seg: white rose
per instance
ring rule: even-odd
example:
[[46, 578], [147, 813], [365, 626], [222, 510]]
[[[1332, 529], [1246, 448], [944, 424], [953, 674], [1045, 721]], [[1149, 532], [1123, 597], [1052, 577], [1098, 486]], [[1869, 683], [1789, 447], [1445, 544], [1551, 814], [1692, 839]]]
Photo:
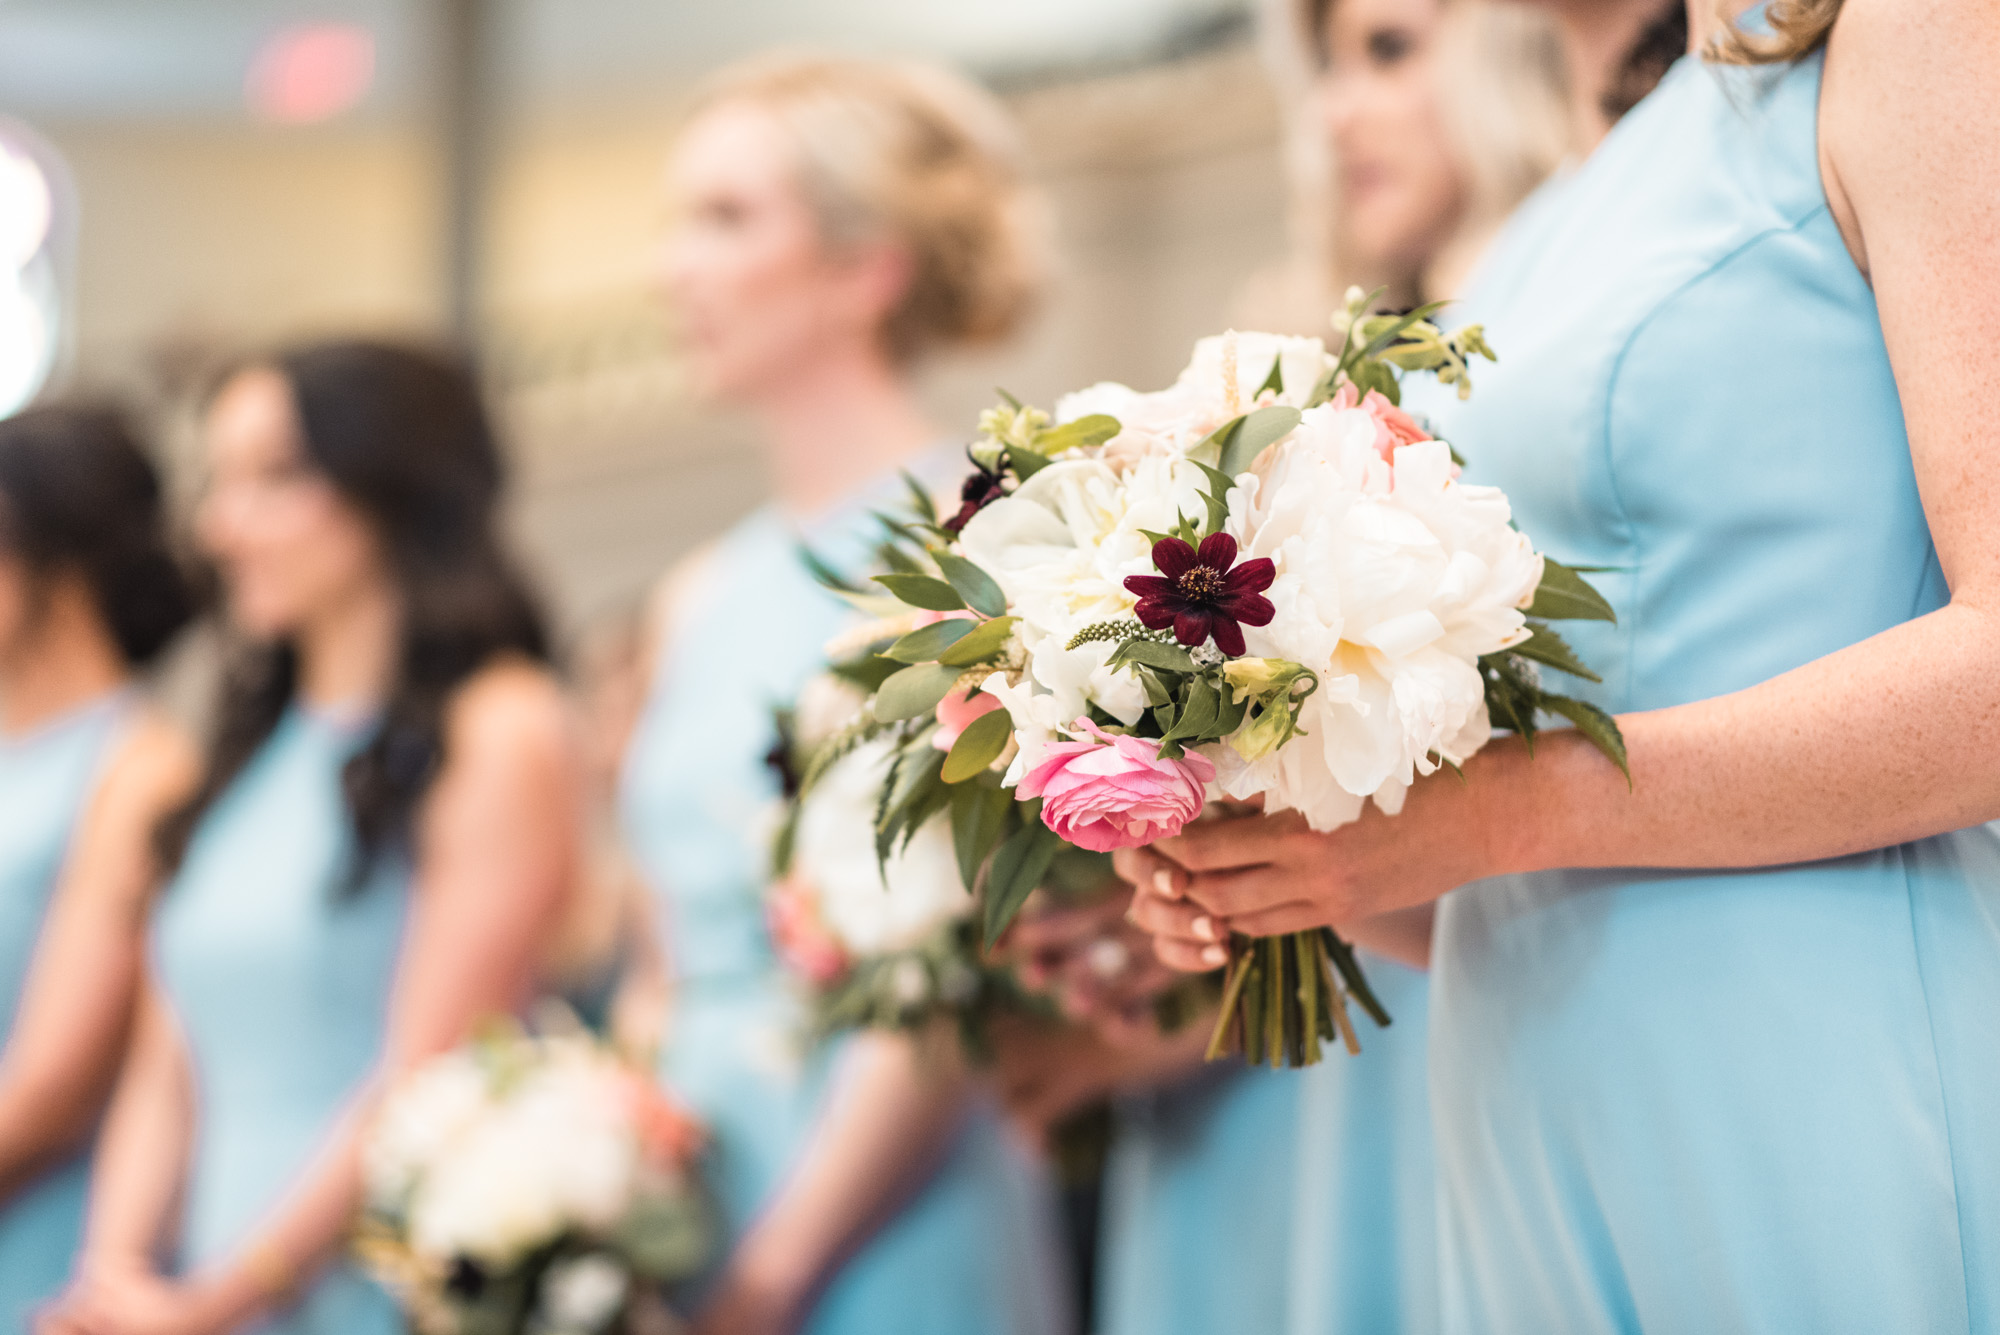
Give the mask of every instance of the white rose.
[[593, 1253], [564, 1260], [551, 1265], [541, 1280], [538, 1316], [543, 1328], [553, 1335], [570, 1335], [574, 1332], [596, 1332], [604, 1327], [624, 1303], [630, 1287], [630, 1277], [623, 1266], [607, 1254]]

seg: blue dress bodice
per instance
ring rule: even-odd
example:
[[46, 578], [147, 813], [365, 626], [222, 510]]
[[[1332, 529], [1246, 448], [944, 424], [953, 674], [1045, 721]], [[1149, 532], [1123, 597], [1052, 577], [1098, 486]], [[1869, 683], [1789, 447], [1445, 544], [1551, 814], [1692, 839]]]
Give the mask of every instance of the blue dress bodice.
[[[826, 660], [825, 643], [854, 616], [844, 603], [814, 582], [798, 556], [803, 542], [839, 570], [865, 571], [873, 522], [868, 508], [893, 506], [902, 485], [893, 476], [874, 483], [816, 522], [797, 527], [769, 508], [742, 520], [709, 554], [666, 637], [657, 682], [627, 753], [621, 804], [627, 838], [659, 901], [676, 982], [672, 1027], [662, 1057], [663, 1076], [709, 1125], [712, 1147], [707, 1166], [731, 1239], [741, 1234], [782, 1184], [817, 1118], [841, 1044], [801, 1051], [806, 1015], [794, 985], [777, 963], [764, 926], [764, 898], [780, 783], [765, 759], [776, 740], [774, 710], [790, 704]], [[978, 1335], [1065, 1329], [1047, 1183], [983, 1108], [975, 1113], [947, 1161], [924, 1189], [845, 1266], [820, 1300], [807, 1329], [811, 1335]], [[949, 459], [925, 469], [950, 475]]]
[[[360, 887], [347, 886], [354, 841], [339, 781], [344, 764], [365, 739], [365, 729], [296, 705], [200, 822], [181, 868], [162, 894], [153, 927], [154, 972], [181, 1029], [197, 1091], [197, 1124], [187, 1178], [180, 1261], [188, 1269], [235, 1253], [307, 1170], [379, 1062], [406, 917], [410, 872], [403, 859], [385, 859]], [[391, 1300], [345, 1261], [317, 1278], [295, 1309], [262, 1328], [274, 1335], [385, 1335], [403, 1328]]]
[[[1441, 904], [1434, 961], [1432, 1058], [1446, 1327], [1455, 1332], [1995, 1330], [2000, 1323], [2000, 1063], [1991, 1059], [1990, 1018], [2000, 1012], [2000, 836], [1980, 827], [1850, 858], [1743, 872], [1577, 870], [1497, 879], [1456, 890]], [[1613, 711], [1654, 710], [1745, 689], [1938, 608], [1949, 598], [1917, 491], [1897, 390], [1870, 288], [1847, 253], [1820, 184], [1816, 139], [1820, 59], [1781, 69], [1735, 72], [1684, 59], [1596, 153], [1526, 212], [1498, 249], [1469, 305], [1500, 354], [1465, 405], [1427, 400], [1477, 480], [1504, 486], [1536, 546], [1571, 564], [1592, 565], [1620, 620], [1562, 626], [1604, 684], [1562, 683]]]
[[[77, 823], [94, 792], [126, 711], [123, 693], [99, 699], [15, 739], [0, 739], [0, 1022], [11, 1035], [51, 901], [70, 850]], [[80, 1236], [87, 1190], [88, 1156], [82, 1155], [47, 1171], [0, 1205], [0, 1329], [27, 1330], [33, 1310], [57, 1294], [68, 1279]]]

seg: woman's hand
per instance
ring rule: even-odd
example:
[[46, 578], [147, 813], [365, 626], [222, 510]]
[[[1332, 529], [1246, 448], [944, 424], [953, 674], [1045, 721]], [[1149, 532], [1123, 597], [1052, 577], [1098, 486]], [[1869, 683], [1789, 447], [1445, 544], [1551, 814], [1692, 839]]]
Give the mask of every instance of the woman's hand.
[[1152, 936], [1158, 959], [1176, 969], [1207, 972], [1227, 962], [1230, 933], [1264, 936], [1330, 926], [1348, 933], [1366, 920], [1429, 903], [1459, 885], [1508, 869], [1507, 860], [1497, 851], [1476, 796], [1483, 778], [1491, 788], [1498, 774], [1468, 775], [1465, 780], [1442, 773], [1412, 787], [1402, 813], [1389, 818], [1370, 805], [1358, 821], [1326, 833], [1314, 832], [1296, 812], [1199, 822], [1150, 847], [1120, 851], [1115, 864], [1119, 875], [1135, 887], [1132, 921]]
[[1026, 1141], [1046, 1150], [1053, 1129], [1079, 1111], [1106, 1098], [1166, 1085], [1201, 1068], [1213, 1012], [1165, 1035], [1149, 1019], [1143, 1030], [1122, 1041], [1112, 1041], [1097, 1029], [1054, 1026], [1025, 1021], [996, 1027], [992, 1077], [995, 1091], [1011, 1123]]
[[54, 1307], [37, 1320], [36, 1335], [223, 1335], [246, 1324], [263, 1305], [252, 1287], [223, 1272], [176, 1282], [137, 1268], [122, 1267], [92, 1270]]
[[1113, 1043], [1141, 1041], [1154, 1030], [1153, 1002], [1179, 979], [1152, 958], [1150, 939], [1128, 920], [1128, 896], [1120, 883], [1108, 881], [1103, 894], [1086, 902], [1057, 905], [1045, 895], [1035, 895], [1008, 934], [1004, 949], [1024, 987], [1050, 997], [1070, 1021], [1094, 1026]]

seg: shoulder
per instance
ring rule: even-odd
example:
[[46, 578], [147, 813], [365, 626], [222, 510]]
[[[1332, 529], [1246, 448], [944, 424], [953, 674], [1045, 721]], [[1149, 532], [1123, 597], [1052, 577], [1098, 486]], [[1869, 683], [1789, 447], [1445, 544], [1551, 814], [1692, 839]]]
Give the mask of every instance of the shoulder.
[[201, 774], [202, 759], [198, 745], [185, 729], [152, 707], [142, 707], [114, 745], [98, 789], [98, 808], [164, 810], [186, 800], [194, 790]]
[[691, 613], [706, 575], [715, 567], [724, 539], [716, 539], [705, 543], [679, 559], [656, 580], [646, 600], [642, 624], [641, 662], [648, 683], [654, 678], [662, 655], [676, 628]]
[[570, 702], [553, 672], [544, 665], [516, 656], [506, 656], [492, 661], [459, 686], [447, 705], [444, 723], [446, 769], [481, 767], [492, 763], [565, 762], [574, 741]]
[[1827, 45], [1820, 117], [1823, 169], [1833, 209], [1860, 232], [1848, 240], [1863, 257], [1876, 253], [1884, 232], [1912, 218], [1953, 219], [1965, 230], [1988, 234], [2000, 221], [2000, 116], [1992, 113], [1992, 72], [2000, 67], [2000, 29], [1990, 0], [1846, 0]]

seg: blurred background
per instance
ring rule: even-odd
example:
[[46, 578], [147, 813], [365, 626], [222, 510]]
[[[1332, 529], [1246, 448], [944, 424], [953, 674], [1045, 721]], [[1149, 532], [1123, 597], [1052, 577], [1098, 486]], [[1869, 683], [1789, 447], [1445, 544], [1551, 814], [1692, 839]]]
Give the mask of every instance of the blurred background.
[[969, 425], [999, 383], [1032, 402], [1105, 377], [1155, 388], [1178, 372], [1192, 338], [1231, 322], [1316, 327], [1322, 296], [1287, 278], [1292, 238], [1315, 234], [1286, 182], [1308, 169], [1315, 135], [1288, 130], [1285, 89], [1304, 86], [1303, 60], [1259, 0], [176, 0], [0, 0], [0, 220], [0, 415], [45, 388], [115, 392], [157, 416], [168, 440], [186, 441], [186, 409], [207, 373], [225, 356], [295, 337], [356, 330], [455, 339], [476, 352], [516, 460], [516, 529], [566, 630], [631, 605], [669, 561], [755, 505], [766, 489], [745, 425], [694, 404], [677, 370], [669, 317], [649, 291], [663, 155], [689, 91], [714, 67], [773, 44], [947, 59], [997, 90], [1019, 118], [1057, 214], [1061, 275], [1029, 337], [998, 354], [930, 367], [924, 391], [940, 421]]

